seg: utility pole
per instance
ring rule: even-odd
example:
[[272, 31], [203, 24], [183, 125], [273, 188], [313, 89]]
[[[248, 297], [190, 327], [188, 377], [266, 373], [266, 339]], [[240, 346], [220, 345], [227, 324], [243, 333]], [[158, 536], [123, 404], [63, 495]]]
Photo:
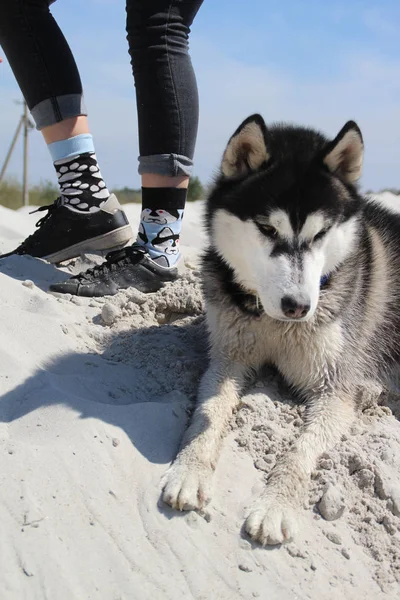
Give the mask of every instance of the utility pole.
[[24, 109], [23, 116], [24, 126], [24, 130], [23, 137], [24, 135], [23, 154], [23, 198], [24, 206], [28, 206], [29, 204], [28, 174], [28, 143], [29, 121], [28, 110], [26, 102], [24, 100]]
[[23, 123], [22, 117], [19, 122], [13, 138], [10, 147], [8, 151], [0, 173], [0, 185], [2, 181], [5, 174], [8, 163], [10, 159], [16, 143]]
[[28, 108], [24, 99], [22, 102], [18, 101], [14, 101], [19, 104], [23, 104], [23, 113], [21, 116], [2, 167], [0, 174], [0, 186], [5, 174], [6, 170], [14, 149], [21, 130], [23, 127], [23, 189], [22, 198], [24, 206], [29, 205], [28, 169], [28, 136], [29, 132], [34, 126], [29, 117]]

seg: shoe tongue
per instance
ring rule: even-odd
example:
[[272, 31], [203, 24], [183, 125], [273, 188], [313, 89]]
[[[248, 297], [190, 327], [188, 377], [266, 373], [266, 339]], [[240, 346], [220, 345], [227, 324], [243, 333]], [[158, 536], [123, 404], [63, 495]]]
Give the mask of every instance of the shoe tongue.
[[106, 255], [106, 261], [109, 263], [115, 263], [127, 257], [127, 254], [126, 249], [120, 249], [122, 250], [118, 250], [110, 252]]
[[107, 254], [106, 258], [107, 262], [112, 264], [120, 261], [127, 258], [133, 263], [141, 262], [140, 261], [146, 253], [146, 250], [140, 246], [130, 246], [119, 250], [113, 251]]

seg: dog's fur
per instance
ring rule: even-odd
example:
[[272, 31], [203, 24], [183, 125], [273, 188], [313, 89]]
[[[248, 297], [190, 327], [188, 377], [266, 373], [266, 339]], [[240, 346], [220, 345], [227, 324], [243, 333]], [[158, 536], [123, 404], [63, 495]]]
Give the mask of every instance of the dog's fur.
[[[399, 358], [400, 324], [400, 217], [361, 197], [355, 188], [362, 169], [363, 143], [360, 131], [355, 122], [348, 122], [332, 142], [313, 130], [282, 125], [267, 128], [260, 115], [254, 115], [242, 123], [229, 142], [222, 161], [221, 173], [207, 202], [206, 221], [210, 237], [210, 246], [203, 259], [203, 283], [210, 343], [210, 365], [201, 382], [197, 406], [178, 455], [164, 478], [163, 501], [180, 510], [199, 509], [209, 500], [211, 483], [223, 437], [248, 375], [268, 363], [274, 364], [289, 384], [307, 403], [306, 426], [290, 450], [278, 460], [269, 477], [265, 492], [256, 502], [245, 523], [245, 529], [253, 539], [263, 544], [279, 544], [293, 537], [310, 475], [320, 455], [339, 441], [349, 429], [354, 418], [357, 397], [370, 381], [381, 382]], [[289, 308], [281, 301], [289, 297]]]

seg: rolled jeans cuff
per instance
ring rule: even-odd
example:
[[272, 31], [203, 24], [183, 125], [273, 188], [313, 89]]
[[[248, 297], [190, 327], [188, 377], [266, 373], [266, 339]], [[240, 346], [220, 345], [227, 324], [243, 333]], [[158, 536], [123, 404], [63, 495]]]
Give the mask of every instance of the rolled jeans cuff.
[[66, 119], [79, 116], [87, 116], [87, 111], [81, 94], [68, 94], [50, 98], [42, 101], [32, 108], [31, 113], [36, 125], [36, 129], [40, 130], [48, 126], [53, 125]]
[[142, 156], [138, 156], [139, 164], [138, 171], [140, 175], [147, 174], [155, 174], [173, 177], [181, 175], [190, 177], [192, 175], [193, 167], [193, 161], [186, 156], [175, 154], [156, 154], [158, 155]]

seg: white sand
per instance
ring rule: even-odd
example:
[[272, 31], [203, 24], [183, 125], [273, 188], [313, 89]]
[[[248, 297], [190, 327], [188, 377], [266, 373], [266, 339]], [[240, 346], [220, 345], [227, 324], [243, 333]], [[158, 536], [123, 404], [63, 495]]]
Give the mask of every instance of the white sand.
[[[202, 204], [188, 205], [183, 234], [188, 266], [182, 280], [147, 298], [133, 289], [107, 299], [58, 298], [46, 293], [49, 283], [67, 276], [53, 266], [32, 258], [14, 257], [0, 264], [0, 523], [0, 600], [191, 600], [280, 599], [356, 600], [400, 598], [400, 424], [388, 408], [367, 403], [352, 436], [322, 459], [314, 475], [299, 539], [283, 548], [269, 549], [254, 547], [240, 535], [246, 507], [260, 488], [277, 455], [298, 433], [303, 410], [294, 405], [280, 379], [268, 371], [244, 397], [244, 406], [236, 415], [216, 473], [213, 499], [205, 515], [177, 514], [159, 503], [159, 479], [175, 454], [207, 359], [195, 254], [206, 238], [198, 228]], [[0, 251], [9, 250], [28, 234], [39, 216], [0, 208]], [[316, 506], [325, 492], [325, 514], [344, 514], [331, 522], [321, 517]], [[68, 271], [75, 272], [88, 263], [88, 258], [71, 263]], [[139, 206], [127, 206], [134, 227], [137, 222]], [[388, 403], [400, 418], [400, 403], [392, 396]]]

